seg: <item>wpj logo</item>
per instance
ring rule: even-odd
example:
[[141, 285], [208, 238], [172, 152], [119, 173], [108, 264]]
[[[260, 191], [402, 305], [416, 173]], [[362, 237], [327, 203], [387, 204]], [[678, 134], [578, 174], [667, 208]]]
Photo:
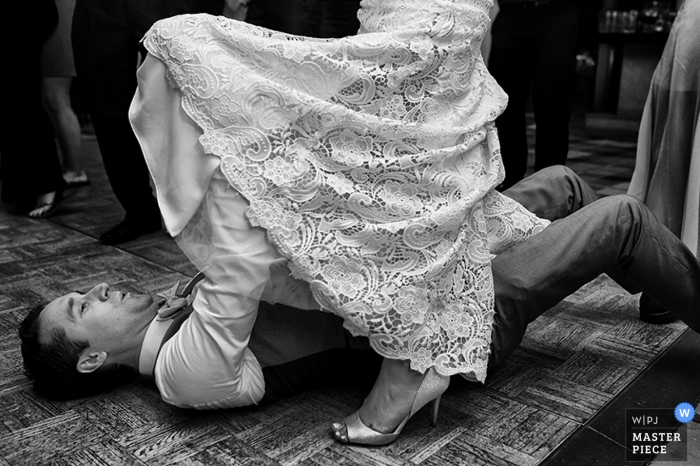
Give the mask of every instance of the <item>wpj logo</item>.
[[676, 419], [680, 422], [685, 424], [694, 419], [695, 413], [694, 407], [688, 403], [680, 403], [676, 408], [674, 412]]
[[655, 459], [659, 461], [687, 461], [687, 427], [686, 423], [691, 421], [695, 415], [694, 407], [687, 403], [681, 403], [674, 409], [627, 409], [625, 422], [626, 428], [626, 461], [643, 462]]

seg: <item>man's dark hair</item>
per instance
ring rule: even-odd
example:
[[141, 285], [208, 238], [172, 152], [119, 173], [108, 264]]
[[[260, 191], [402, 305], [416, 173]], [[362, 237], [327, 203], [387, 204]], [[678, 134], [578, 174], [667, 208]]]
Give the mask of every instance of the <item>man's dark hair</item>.
[[56, 400], [72, 399], [90, 396], [106, 391], [129, 382], [138, 377], [138, 372], [129, 366], [118, 364], [106, 365], [91, 373], [79, 373], [76, 368], [79, 357], [83, 350], [89, 346], [89, 341], [71, 341], [63, 329], [52, 330], [49, 343], [39, 343], [39, 317], [46, 304], [42, 304], [33, 308], [19, 326], [19, 334], [21, 341], [21, 351], [25, 373], [33, 382], [34, 389], [42, 396]]

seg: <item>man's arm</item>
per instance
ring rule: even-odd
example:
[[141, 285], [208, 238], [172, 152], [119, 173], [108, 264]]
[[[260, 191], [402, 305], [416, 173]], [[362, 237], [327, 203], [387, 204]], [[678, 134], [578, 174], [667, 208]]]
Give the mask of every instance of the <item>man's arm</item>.
[[192, 263], [205, 274], [193, 303], [193, 313], [174, 337], [163, 346], [156, 365], [156, 380], [164, 400], [178, 406], [202, 409], [236, 407], [257, 403], [263, 397], [264, 385], [261, 369], [254, 355], [247, 347], [250, 334], [255, 321], [260, 297], [270, 276], [270, 264], [280, 257], [275, 248], [267, 241], [265, 229], [251, 227], [244, 214], [248, 204], [235, 190], [231, 189], [219, 171], [214, 171], [203, 201], [192, 218], [175, 239]]
[[207, 279], [201, 285], [193, 303], [194, 311], [175, 336], [164, 345], [156, 367], [156, 382], [164, 401], [185, 408], [208, 409], [229, 408], [257, 404], [262, 398], [265, 388], [261, 367], [252, 352], [247, 348], [250, 331], [255, 321], [258, 301], [229, 292]]

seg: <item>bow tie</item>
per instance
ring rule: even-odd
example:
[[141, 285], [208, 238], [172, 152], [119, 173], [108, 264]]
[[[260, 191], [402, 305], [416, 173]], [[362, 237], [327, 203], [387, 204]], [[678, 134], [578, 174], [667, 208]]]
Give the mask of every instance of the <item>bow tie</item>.
[[171, 319], [178, 315], [181, 311], [191, 304], [192, 300], [191, 293], [194, 288], [204, 277], [203, 272], [198, 272], [188, 283], [185, 287], [182, 292], [178, 294], [177, 291], [180, 286], [180, 281], [176, 282], [172, 287], [155, 295], [163, 300], [159, 302], [159, 308], [156, 320], [164, 320]]

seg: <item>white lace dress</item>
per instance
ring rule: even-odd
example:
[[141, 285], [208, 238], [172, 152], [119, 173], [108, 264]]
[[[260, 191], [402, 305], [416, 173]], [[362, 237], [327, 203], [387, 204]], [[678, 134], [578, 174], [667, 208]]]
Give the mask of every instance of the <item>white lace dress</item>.
[[[493, 285], [490, 264], [494, 255], [540, 231], [548, 224], [492, 189], [504, 178], [494, 120], [507, 104], [506, 96], [488, 73], [480, 53], [481, 40], [488, 29], [491, 0], [364, 0], [359, 14], [361, 28], [358, 36], [327, 40], [290, 36], [221, 17], [201, 15], [181, 16], [156, 23], [143, 42], [151, 55], [140, 72], [140, 88], [132, 108], [132, 119], [153, 174], [167, 228], [196, 265], [224, 287], [237, 280], [216, 262], [251, 260], [249, 252], [229, 243], [226, 258], [212, 243], [212, 225], [203, 204], [213, 174], [219, 170], [247, 207], [236, 222], [247, 229], [265, 228], [270, 248], [286, 258], [293, 276], [307, 282], [320, 308], [341, 315], [351, 333], [369, 336], [371, 346], [384, 357], [408, 359], [415, 370], [423, 371], [432, 366], [443, 375], [461, 374], [481, 382], [485, 379], [494, 309]], [[260, 297], [260, 282], [248, 296]], [[217, 204], [217, 219], [227, 206]], [[269, 267], [269, 258], [253, 266]]]

